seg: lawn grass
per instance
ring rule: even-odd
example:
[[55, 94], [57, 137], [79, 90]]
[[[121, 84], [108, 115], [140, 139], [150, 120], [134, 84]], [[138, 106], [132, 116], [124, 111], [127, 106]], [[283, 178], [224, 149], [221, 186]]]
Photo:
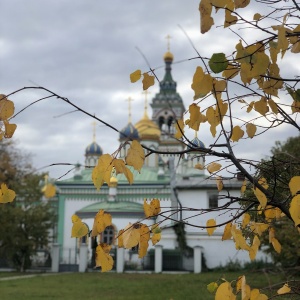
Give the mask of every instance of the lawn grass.
[[[215, 296], [208, 292], [206, 288], [207, 284], [224, 276], [229, 281], [236, 279], [239, 275], [246, 274], [247, 282], [253, 288], [262, 288], [286, 280], [280, 275], [267, 275], [260, 273], [234, 272], [224, 274], [220, 272], [213, 272], [197, 274], [124, 274], [92, 272], [94, 273], [75, 273], [45, 274], [39, 274], [35, 277], [10, 280], [0, 281], [0, 300], [55, 299], [81, 299], [85, 300], [92, 299], [105, 299], [119, 300], [124, 299], [161, 300], [178, 300], [185, 299], [213, 300]], [[280, 298], [281, 300], [290, 298]], [[3, 272], [0, 277], [3, 278]]]

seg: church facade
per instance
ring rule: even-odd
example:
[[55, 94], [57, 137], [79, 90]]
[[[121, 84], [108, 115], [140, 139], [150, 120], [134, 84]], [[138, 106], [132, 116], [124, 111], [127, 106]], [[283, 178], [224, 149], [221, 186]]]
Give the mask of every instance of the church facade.
[[[111, 243], [117, 249], [117, 242], [115, 238], [120, 230], [128, 224], [140, 221], [149, 225], [159, 223], [162, 230], [162, 238], [159, 244], [166, 253], [178, 253], [188, 258], [182, 261], [182, 269], [192, 270], [191, 264], [187, 261], [195, 259], [192, 249], [200, 247], [200, 252], [208, 268], [212, 268], [224, 265], [231, 260], [238, 260], [242, 263], [249, 260], [248, 253], [236, 250], [233, 241], [221, 241], [224, 227], [218, 227], [212, 236], [208, 236], [206, 230], [198, 227], [204, 227], [208, 219], [215, 218], [218, 224], [228, 220], [232, 212], [221, 213], [215, 209], [224, 204], [225, 200], [218, 193], [215, 178], [207, 178], [204, 171], [195, 168], [196, 164], [205, 164], [205, 154], [198, 149], [205, 148], [204, 144], [197, 136], [188, 144], [174, 138], [176, 120], [182, 119], [185, 109], [184, 103], [176, 88], [176, 83], [173, 79], [171, 69], [174, 55], [168, 51], [164, 54], [165, 70], [165, 75], [159, 86], [159, 90], [151, 101], [152, 117], [148, 116], [146, 97], [143, 117], [134, 125], [130, 118], [128, 123], [120, 132], [119, 138], [120, 148], [120, 156], [124, 158], [130, 145], [130, 140], [137, 140], [148, 148], [165, 154], [152, 154], [146, 157], [144, 165], [140, 173], [133, 170], [134, 176], [134, 184], [130, 185], [123, 174], [112, 176], [110, 186], [104, 185], [98, 192], [92, 182], [91, 176], [93, 167], [102, 153], [102, 148], [97, 143], [95, 137], [91, 144], [87, 146], [85, 153], [85, 165], [83, 169], [79, 168], [72, 178], [57, 182], [58, 216], [57, 241], [61, 248], [60, 255], [61, 264], [72, 260], [76, 262], [80, 241], [71, 237], [71, 216], [76, 213], [91, 229], [95, 215], [101, 208], [111, 214], [113, 225], [107, 228], [100, 238], [102, 242]], [[144, 220], [143, 203], [145, 198], [150, 200], [157, 197], [160, 201], [163, 214], [155, 218]], [[224, 191], [230, 191], [231, 195], [239, 196], [242, 182], [236, 178], [224, 181]], [[134, 249], [126, 251], [125, 260], [129, 263], [141, 266]], [[185, 156], [171, 155], [167, 152], [179, 152], [189, 147], [191, 151]], [[89, 258], [92, 258], [93, 242], [90, 238], [88, 242], [89, 252]], [[149, 256], [153, 251], [153, 246], [149, 246]], [[264, 257], [263, 253], [259, 253], [258, 258]], [[208, 215], [204, 210], [211, 210]]]

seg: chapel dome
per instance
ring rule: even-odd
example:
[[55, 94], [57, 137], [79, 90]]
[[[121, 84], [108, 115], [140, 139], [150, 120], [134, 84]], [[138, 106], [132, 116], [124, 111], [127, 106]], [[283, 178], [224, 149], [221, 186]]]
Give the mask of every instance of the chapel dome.
[[169, 51], [167, 51], [164, 55], [164, 57], [163, 57], [165, 61], [173, 61], [174, 57], [172, 53]]
[[94, 141], [86, 147], [85, 154], [87, 156], [95, 155], [99, 156], [103, 154], [102, 148]]
[[134, 140], [138, 140], [140, 138], [139, 135], [138, 131], [135, 127], [130, 121], [120, 132], [119, 137], [120, 140], [125, 140], [129, 139]]
[[204, 143], [200, 140], [198, 139], [200, 138], [196, 137], [189, 143], [188, 147], [191, 148], [206, 148]]
[[139, 136], [141, 140], [159, 140], [160, 138], [161, 132], [159, 128], [156, 123], [149, 119], [147, 113], [145, 113], [142, 119], [135, 124], [135, 128], [137, 129]]

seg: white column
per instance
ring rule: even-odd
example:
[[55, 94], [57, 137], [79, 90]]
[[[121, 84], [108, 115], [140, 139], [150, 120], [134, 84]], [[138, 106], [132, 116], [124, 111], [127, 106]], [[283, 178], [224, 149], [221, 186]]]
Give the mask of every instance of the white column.
[[117, 254], [116, 261], [117, 259], [116, 272], [119, 273], [123, 273], [124, 271], [124, 266], [125, 262], [124, 255], [124, 248], [117, 248]]
[[161, 273], [162, 271], [162, 253], [163, 247], [160, 245], [155, 245], [155, 273]]
[[51, 271], [54, 272], [59, 272], [59, 244], [56, 243], [52, 245], [51, 258], [52, 258]]
[[194, 273], [201, 273], [202, 267], [202, 260], [201, 247], [199, 246], [195, 246], [194, 249]]
[[88, 248], [87, 244], [83, 243], [80, 245], [79, 254], [79, 272], [86, 272], [88, 264]]

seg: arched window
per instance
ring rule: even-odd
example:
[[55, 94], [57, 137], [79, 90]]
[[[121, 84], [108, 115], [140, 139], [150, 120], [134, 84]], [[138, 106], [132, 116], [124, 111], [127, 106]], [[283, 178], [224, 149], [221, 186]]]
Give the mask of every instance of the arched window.
[[169, 129], [171, 129], [173, 122], [173, 118], [171, 115], [168, 119], [168, 124], [167, 122], [169, 133], [171, 130]]
[[163, 124], [165, 124], [165, 120], [163, 116], [160, 116], [158, 120], [160, 130], [161, 129], [162, 129]]
[[114, 226], [108, 226], [101, 235], [101, 243], [103, 243], [112, 244], [114, 239], [115, 234], [115, 230]]

